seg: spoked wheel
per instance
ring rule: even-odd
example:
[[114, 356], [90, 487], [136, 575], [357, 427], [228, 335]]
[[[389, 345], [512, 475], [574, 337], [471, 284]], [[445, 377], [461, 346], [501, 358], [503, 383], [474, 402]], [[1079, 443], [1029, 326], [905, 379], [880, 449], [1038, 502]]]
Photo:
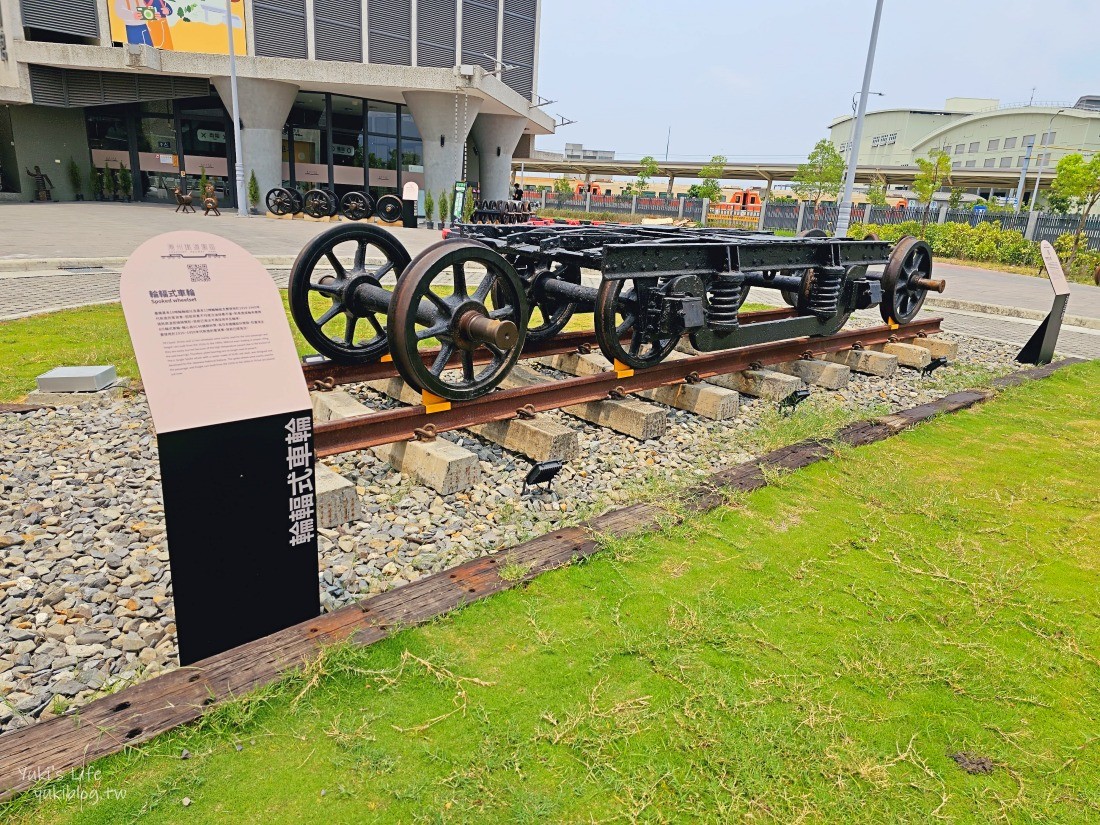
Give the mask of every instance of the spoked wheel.
[[[782, 299], [790, 306], [795, 307], [799, 307], [799, 292], [788, 290], [781, 290]], [[823, 229], [813, 228], [798, 233], [797, 237], [801, 238], [806, 237], [827, 237], [827, 233]], [[802, 270], [803, 286], [802, 292], [807, 292], [810, 279], [806, 277], [806, 271]]]
[[[524, 344], [528, 311], [523, 284], [513, 266], [499, 254], [480, 243], [467, 240], [448, 240], [426, 248], [411, 263], [396, 285], [388, 325], [388, 337], [395, 366], [408, 385], [451, 401], [464, 401], [486, 394], [502, 381], [518, 359]], [[438, 342], [440, 352], [427, 364], [421, 353]], [[489, 363], [475, 364], [479, 349], [489, 356]], [[459, 363], [448, 369], [448, 361], [456, 355]], [[480, 281], [474, 287], [473, 280], [480, 275]]]
[[305, 339], [320, 353], [341, 363], [373, 363], [388, 350], [385, 323], [394, 282], [409, 264], [410, 255], [398, 240], [381, 228], [359, 224], [343, 224], [321, 233], [304, 247], [293, 264], [289, 282], [288, 299], [293, 319]]
[[402, 202], [396, 195], [383, 195], [378, 200], [376, 206], [376, 210], [379, 217], [384, 221], [388, 223], [394, 223], [400, 220], [402, 211]]
[[525, 286], [530, 315], [526, 335], [528, 341], [540, 341], [548, 339], [562, 331], [578, 308], [578, 303], [547, 292], [546, 285], [551, 279], [577, 285], [582, 284], [582, 274], [579, 267], [569, 264], [552, 264], [531, 259], [521, 259], [514, 263]]
[[351, 220], [361, 220], [369, 217], [373, 214], [374, 202], [367, 193], [358, 191], [352, 191], [344, 195], [341, 201], [341, 211], [343, 215]]
[[[608, 360], [621, 362], [632, 368], [642, 369], [659, 363], [674, 349], [679, 340], [679, 336], [660, 332], [658, 328], [659, 318], [648, 308], [647, 293], [660, 285], [657, 278], [638, 278], [622, 280], [604, 280], [598, 290], [595, 305], [595, 335], [603, 353]], [[630, 338], [624, 345], [623, 340], [626, 336]]]
[[296, 213], [296, 206], [294, 198], [290, 190], [278, 187], [270, 190], [267, 194], [265, 200], [267, 208], [270, 212], [278, 216]]
[[329, 217], [332, 213], [330, 211], [331, 206], [330, 195], [327, 191], [320, 189], [313, 189], [306, 193], [304, 197], [303, 209], [308, 216], [315, 218]]
[[929, 289], [943, 290], [944, 282], [931, 280], [932, 258], [930, 247], [926, 242], [910, 236], [901, 239], [895, 247], [884, 270], [881, 283], [883, 295], [880, 311], [883, 321], [901, 324], [911, 322], [920, 310]]
[[297, 188], [289, 190], [294, 200], [294, 205], [293, 214], [298, 214], [303, 211], [304, 203], [303, 195]]

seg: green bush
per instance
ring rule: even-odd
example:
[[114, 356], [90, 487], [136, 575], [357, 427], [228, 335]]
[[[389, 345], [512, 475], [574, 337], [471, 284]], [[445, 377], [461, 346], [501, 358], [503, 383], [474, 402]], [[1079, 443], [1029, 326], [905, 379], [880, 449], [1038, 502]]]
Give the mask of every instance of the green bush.
[[1071, 279], [1079, 282], [1100, 284], [1100, 250], [1090, 250], [1085, 245], [1087, 241], [1083, 237], [1071, 270], [1068, 265], [1073, 249], [1074, 234], [1067, 233], [1058, 237], [1053, 244], [1055, 249], [1066, 268], [1067, 276]]
[[[929, 244], [934, 255], [958, 259], [1028, 267], [1041, 265], [1041, 257], [1038, 244], [1026, 240], [1020, 231], [1003, 229], [999, 221], [988, 221], [972, 226], [961, 223], [928, 224], [925, 230], [925, 239]], [[920, 227], [917, 221], [909, 221], [891, 225], [853, 224], [849, 230], [849, 237], [862, 237], [872, 231], [886, 241], [893, 243], [907, 235], [919, 236]]]

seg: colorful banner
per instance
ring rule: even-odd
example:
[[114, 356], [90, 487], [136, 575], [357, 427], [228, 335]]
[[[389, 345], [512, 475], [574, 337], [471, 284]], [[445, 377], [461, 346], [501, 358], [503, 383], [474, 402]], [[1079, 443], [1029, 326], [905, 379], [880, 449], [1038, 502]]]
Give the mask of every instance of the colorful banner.
[[[120, 44], [142, 44], [165, 50], [219, 54], [228, 54], [228, 33], [224, 0], [107, 0], [112, 40]], [[243, 0], [232, 0], [232, 19], [235, 52], [242, 55], [247, 53], [245, 10]]]

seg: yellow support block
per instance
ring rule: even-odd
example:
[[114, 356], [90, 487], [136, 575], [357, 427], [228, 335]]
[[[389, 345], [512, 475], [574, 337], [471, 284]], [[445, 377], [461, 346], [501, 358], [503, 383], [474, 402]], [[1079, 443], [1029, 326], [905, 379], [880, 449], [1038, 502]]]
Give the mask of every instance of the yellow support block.
[[381, 356], [380, 361], [383, 363], [388, 363], [393, 361], [393, 358], [391, 354], [388, 353]]
[[426, 413], [431, 414], [444, 411], [451, 409], [452, 403], [443, 398], [427, 391], [421, 391], [421, 402], [425, 409]]
[[635, 371], [627, 365], [622, 363], [618, 359], [614, 359], [613, 366], [616, 373], [617, 377], [622, 378], [630, 377], [634, 375]]

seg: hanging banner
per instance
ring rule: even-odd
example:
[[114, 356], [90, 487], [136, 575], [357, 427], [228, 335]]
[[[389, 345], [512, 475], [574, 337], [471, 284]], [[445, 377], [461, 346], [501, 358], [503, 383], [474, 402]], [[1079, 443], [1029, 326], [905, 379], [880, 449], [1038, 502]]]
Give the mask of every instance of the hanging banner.
[[316, 616], [319, 612], [316, 496], [311, 404], [279, 292], [265, 268], [246, 250], [216, 235], [199, 232], [172, 232], [150, 239], [135, 251], [123, 269], [119, 292], [157, 434], [181, 665], [186, 665]]
[[[107, 5], [112, 40], [119, 44], [142, 44], [165, 50], [217, 54], [228, 54], [228, 30], [225, 3], [219, 0], [104, 0]], [[244, 0], [232, 0], [232, 21], [235, 53], [239, 55], [248, 54]]]

